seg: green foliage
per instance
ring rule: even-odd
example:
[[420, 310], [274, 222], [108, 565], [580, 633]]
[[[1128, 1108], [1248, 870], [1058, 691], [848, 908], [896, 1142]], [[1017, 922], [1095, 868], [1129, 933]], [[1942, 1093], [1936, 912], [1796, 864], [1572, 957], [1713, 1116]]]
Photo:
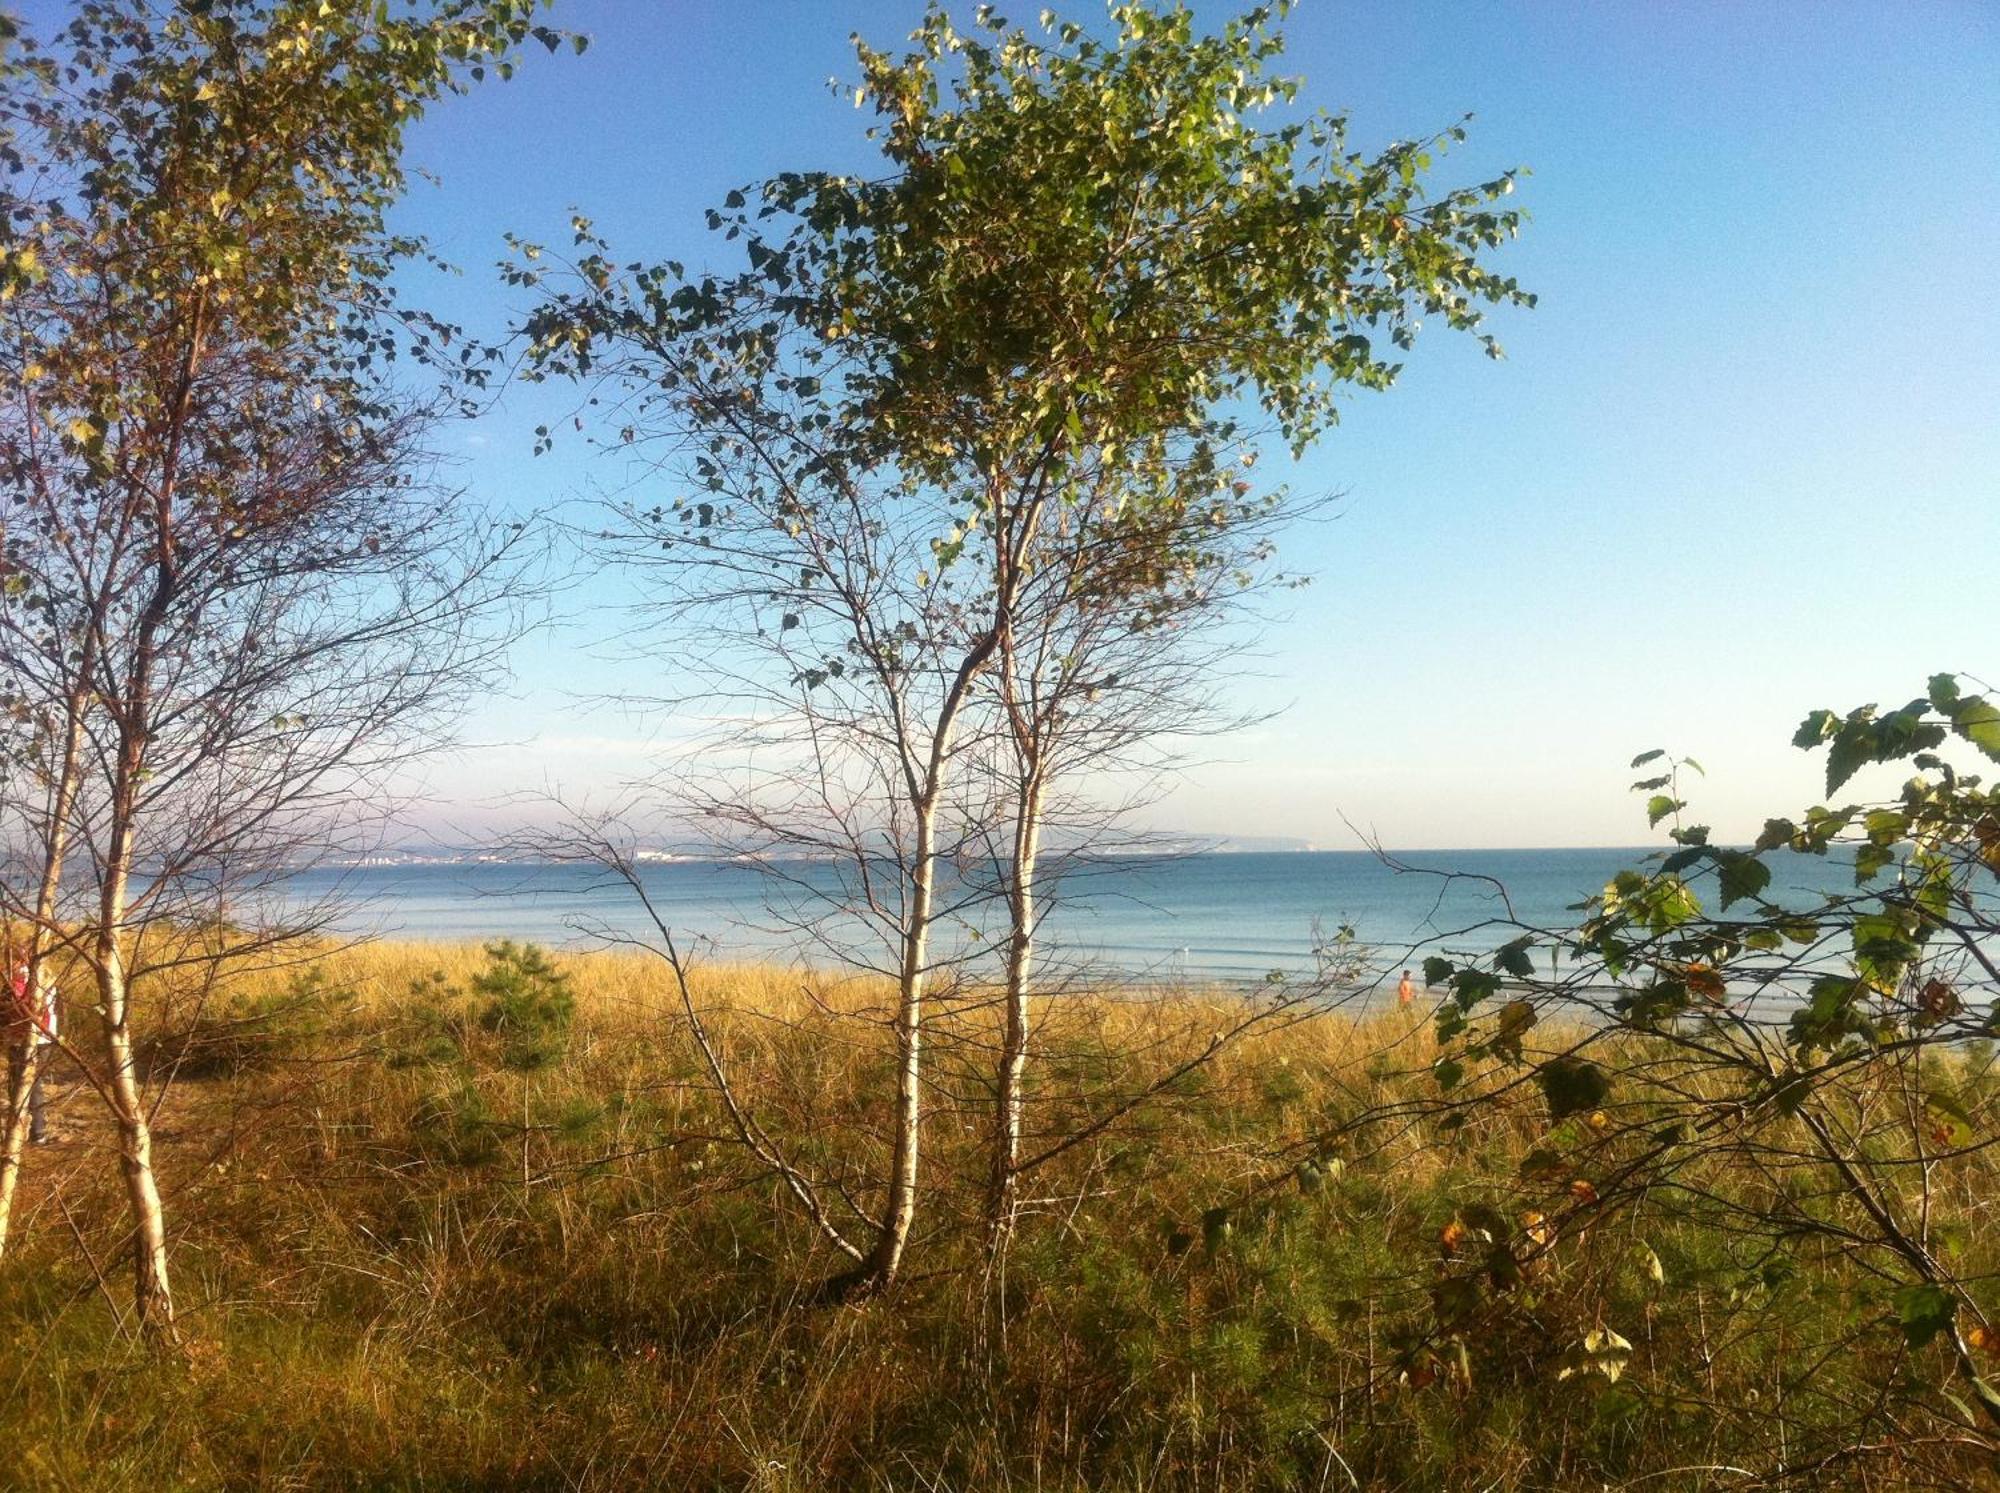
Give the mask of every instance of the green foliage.
[[1951, 1294], [1935, 1285], [1924, 1283], [1901, 1288], [1894, 1294], [1893, 1301], [1897, 1321], [1912, 1349], [1924, 1347], [1941, 1332], [1948, 1328], [1955, 1314], [1956, 1302]]
[[[732, 249], [728, 271], [620, 262], [587, 218], [574, 219], [568, 264], [518, 240], [504, 278], [542, 294], [523, 327], [528, 377], [580, 379], [619, 414], [610, 444], [658, 449], [685, 488], [667, 502], [618, 504], [605, 538], [619, 558], [665, 570], [681, 624], [695, 610], [721, 625], [700, 659], [741, 649], [727, 689], [758, 692], [826, 777], [870, 785], [827, 816], [807, 808], [781, 834], [854, 863], [882, 835], [914, 893], [888, 939], [921, 950], [939, 852], [933, 824], [979, 815], [956, 780], [969, 759], [954, 743], [967, 711], [1007, 700], [1003, 749], [1036, 763], [1015, 806], [1024, 856], [1060, 786], [1126, 742], [1195, 729], [1208, 703], [1181, 682], [1199, 624], [1267, 574], [1289, 495], [1253, 480], [1267, 443], [1300, 451], [1334, 424], [1341, 397], [1391, 385], [1424, 319], [1481, 338], [1490, 309], [1533, 301], [1489, 262], [1520, 227], [1512, 174], [1439, 190], [1431, 174], [1463, 127], [1367, 153], [1352, 148], [1344, 118], [1295, 114], [1296, 83], [1277, 74], [1277, 13], [1260, 9], [1205, 34], [1186, 5], [1117, 4], [1101, 36], [1048, 15], [1034, 35], [982, 6], [965, 27], [934, 3], [900, 55], [858, 43], [857, 107], [870, 108], [880, 160], [866, 173], [788, 172], [728, 195], [706, 220]], [[917, 972], [898, 991], [907, 1022], [930, 1021]], [[915, 1083], [897, 1109], [903, 1137], [914, 1137]], [[884, 1229], [900, 1242], [912, 1213], [896, 1200]], [[1114, 665], [1137, 653], [1144, 683]]]
[[184, 1031], [164, 1033], [149, 1043], [144, 1061], [151, 1076], [209, 1081], [272, 1068], [284, 1063], [310, 1061], [312, 1045], [352, 1000], [352, 992], [335, 985], [322, 965], [314, 964], [291, 972], [277, 990], [235, 990], [205, 1002], [197, 1019]]
[[[1706, 826], [1681, 824], [1680, 772], [1695, 765], [1651, 751], [1634, 760], [1651, 824], [1674, 820], [1673, 847], [1612, 878], [1570, 931], [1511, 931], [1494, 964], [1518, 980], [1507, 1007], [1488, 1023], [1473, 1008], [1495, 989], [1443, 960], [1426, 972], [1452, 979], [1460, 1011], [1439, 1016], [1433, 1075], [1474, 1095], [1437, 1116], [1438, 1129], [1475, 1134], [1478, 1102], [1505, 1103], [1510, 1066], [1528, 1059], [1550, 1123], [1516, 1173], [1519, 1205], [1541, 1250], [1616, 1211], [1637, 1217], [1659, 1193], [1691, 1200], [1761, 1259], [1731, 1292], [1759, 1305], [1805, 1289], [1792, 1262], [1806, 1240], [1820, 1253], [1901, 1281], [1889, 1298], [1902, 1347], [1941, 1348], [1952, 1379], [1972, 1392], [1960, 1420], [1989, 1435], [2000, 1428], [2000, 1405], [1980, 1392], [1991, 1290], [1925, 1222], [1940, 1204], [1943, 1169], [1985, 1145], [1995, 1118], [1992, 1092], [1968, 1079], [1992, 1066], [1982, 1045], [2000, 997], [1990, 951], [2000, 937], [2000, 796], [1944, 755], [1954, 742], [1995, 757], [1986, 701], [1943, 674], [1900, 710], [1813, 711], [1794, 736], [1799, 747], [1826, 751], [1828, 792], [1848, 786], [1868, 767], [1908, 763], [1915, 771], [1892, 798], [1812, 806], [1796, 817], [1769, 819], [1751, 848], [1711, 845]], [[1559, 1358], [1559, 1377], [1626, 1381], [1632, 1345], [1599, 1320]], [[1852, 854], [1853, 887], [1814, 894], [1780, 886], [1772, 856]], [[1556, 1015], [1600, 1023], [1557, 1050], [1536, 1054], [1515, 1036]], [[1710, 1181], [1749, 1160], [1777, 1180], [1766, 1197], [1713, 1195]], [[1476, 1270], [1458, 1272], [1454, 1289], [1470, 1298], [1438, 1310], [1437, 1333], [1454, 1333], [1470, 1311], [1490, 1309]], [[1507, 1233], [1461, 1209], [1446, 1241], [1460, 1260]], [[1649, 1252], [1651, 1285], [1670, 1290], [1685, 1274]], [[1932, 1383], [1909, 1391], [1934, 1407], [1944, 1391]], [[1550, 952], [1549, 974], [1536, 976], [1529, 949]], [[1964, 1335], [1948, 1330], [1976, 1310], [1979, 1326]]]
[[[1252, 494], [1250, 409], [1299, 450], [1332, 423], [1344, 388], [1386, 388], [1425, 316], [1479, 335], [1486, 307], [1533, 300], [1485, 262], [1519, 227], [1511, 175], [1433, 193], [1426, 179], [1463, 127], [1368, 155], [1350, 148], [1345, 119], [1321, 114], [1260, 123], [1296, 98], [1297, 84], [1272, 72], [1283, 42], [1266, 10], [1202, 35], [1186, 7], [1121, 4], [1106, 40], [1049, 16], [1037, 37], [983, 8], [966, 32], [934, 5], [900, 57], [860, 44], [856, 104], [871, 109], [882, 169], [862, 176], [790, 172], [729, 196], [708, 224], [743, 247], [745, 269], [691, 277], [678, 263], [621, 268], [585, 219], [574, 224], [579, 255], [569, 282], [551, 282], [543, 250], [521, 243], [507, 277], [549, 292], [526, 326], [531, 376], [613, 377], [629, 391], [618, 440], [693, 434], [695, 493], [649, 516], [657, 544], [700, 544], [774, 521], [809, 527], [869, 475], [942, 504], [925, 585], [979, 554], [1012, 509], [1043, 501], [1072, 510], [1071, 544], [1110, 552], [1088, 581], [1145, 608], [1228, 575], [1244, 558], [1230, 537], [1268, 515], [1279, 494]], [[821, 606], [812, 568], [768, 595], [777, 630], [810, 625]], [[832, 658], [800, 676], [815, 687], [834, 674]], [[742, 410], [759, 411], [749, 466]]]
[[481, 1090], [467, 1079], [426, 1094], [408, 1118], [409, 1130], [421, 1153], [428, 1158], [467, 1167], [485, 1165], [497, 1158], [507, 1127]]
[[[406, 186], [400, 153], [408, 129], [442, 93], [461, 91], [492, 65], [508, 72], [520, 44], [558, 36], [534, 19], [547, 0], [445, 0], [401, 14], [373, 5], [325, 5], [316, 0], [214, 0], [165, 12], [140, 0], [92, 0], [52, 38], [21, 35], [11, 67], [45, 86], [11, 86], [0, 119], [12, 132], [4, 163], [25, 199], [11, 226], [0, 296], [14, 301], [19, 376], [39, 389], [40, 417], [74, 458], [105, 476], [117, 470], [125, 443], [146, 439], [188, 393], [174, 374], [196, 379], [218, 351], [256, 362], [269, 386], [196, 452], [206, 467], [250, 470], [296, 436], [278, 416], [280, 385], [317, 395], [317, 435], [347, 450], [364, 449], [393, 410], [385, 370], [399, 350], [471, 384], [484, 382], [486, 364], [448, 326], [397, 302], [391, 279], [398, 263], [428, 257], [427, 245], [389, 227], [387, 214]], [[219, 502], [227, 488], [212, 469], [202, 495]], [[83, 300], [88, 316], [64, 315]], [[134, 371], [158, 358], [152, 377]]]
[[1611, 1094], [1611, 1079], [1600, 1067], [1586, 1059], [1572, 1056], [1561, 1056], [1544, 1063], [1537, 1069], [1536, 1080], [1547, 1102], [1551, 1118], [1559, 1120], [1567, 1116], [1598, 1109]]
[[471, 980], [471, 992], [485, 1001], [478, 1017], [482, 1027], [500, 1038], [502, 1062], [508, 1067], [523, 1071], [542, 1067], [562, 1058], [576, 1007], [568, 976], [536, 945], [503, 940], [487, 946], [488, 966]]
[[393, 1068], [428, 1067], [456, 1062], [467, 1055], [476, 1022], [466, 1008], [465, 997], [441, 971], [432, 971], [413, 980], [396, 1022], [387, 1035], [386, 1062]]

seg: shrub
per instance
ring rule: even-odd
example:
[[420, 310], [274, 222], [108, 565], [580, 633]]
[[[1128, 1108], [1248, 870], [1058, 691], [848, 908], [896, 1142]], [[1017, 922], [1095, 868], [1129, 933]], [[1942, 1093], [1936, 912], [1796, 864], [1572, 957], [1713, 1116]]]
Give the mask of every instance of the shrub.
[[142, 1062], [149, 1073], [170, 1071], [179, 1079], [218, 1079], [265, 1070], [304, 1055], [305, 1048], [328, 1028], [337, 1009], [352, 1003], [352, 992], [333, 984], [321, 965], [293, 971], [277, 991], [223, 994], [212, 999], [183, 1030], [163, 1034], [149, 1045]]
[[390, 1030], [385, 1056], [386, 1065], [394, 1069], [437, 1066], [464, 1059], [473, 1027], [465, 1008], [465, 996], [440, 969], [411, 981], [406, 1018]]
[[428, 1158], [466, 1166], [480, 1166], [498, 1157], [502, 1133], [507, 1127], [478, 1088], [468, 1082], [426, 1095], [409, 1119], [410, 1131], [420, 1153]]
[[501, 1061], [509, 1068], [526, 1071], [558, 1061], [565, 1051], [576, 1004], [568, 976], [553, 965], [538, 945], [504, 940], [487, 946], [488, 967], [471, 981], [473, 994], [486, 998], [479, 1017], [481, 1026], [501, 1039]]

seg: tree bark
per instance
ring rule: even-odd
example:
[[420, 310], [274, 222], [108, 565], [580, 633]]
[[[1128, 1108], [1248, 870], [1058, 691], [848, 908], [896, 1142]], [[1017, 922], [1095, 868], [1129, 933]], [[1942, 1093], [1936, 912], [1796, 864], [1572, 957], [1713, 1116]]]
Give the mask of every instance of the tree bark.
[[1021, 784], [1014, 827], [1009, 890], [1010, 933], [1005, 971], [1004, 1023], [998, 1063], [995, 1126], [988, 1205], [989, 1248], [996, 1253], [1005, 1248], [1014, 1230], [1018, 1203], [1018, 1169], [1021, 1147], [1029, 1034], [1029, 1004], [1035, 940], [1036, 888], [1043, 787], [1039, 768], [1031, 766]]
[[134, 1309], [140, 1329], [149, 1336], [172, 1339], [174, 1328], [163, 1210], [153, 1163], [150, 1125], [137, 1074], [130, 1028], [129, 981], [124, 928], [131, 856], [129, 829], [123, 823], [113, 830], [113, 856], [104, 887], [96, 955], [99, 994], [103, 1017], [113, 1115], [118, 1131], [120, 1163], [133, 1221]]
[[110, 1105], [118, 1133], [120, 1162], [134, 1227], [133, 1247], [135, 1316], [142, 1334], [157, 1340], [173, 1340], [173, 1306], [167, 1263], [163, 1210], [153, 1164], [150, 1123], [136, 1068], [130, 1024], [130, 976], [126, 922], [139, 807], [139, 793], [146, 763], [157, 631], [175, 595], [177, 582], [170, 515], [161, 505], [159, 574], [154, 594], [140, 623], [123, 699], [119, 705], [118, 751], [111, 790], [108, 841], [102, 878], [94, 957], [106, 1048]]
[[897, 1066], [893, 1148], [888, 1193], [877, 1241], [863, 1269], [868, 1287], [879, 1289], [892, 1285], [899, 1271], [914, 1218], [922, 1120], [921, 1056], [929, 926], [934, 895], [936, 802], [934, 797], [919, 805], [908, 924], [903, 941], [895, 1030]]
[[915, 1213], [922, 1116], [921, 1063], [925, 996], [936, 872], [936, 824], [960, 713], [972, 685], [990, 661], [998, 641], [998, 630], [986, 633], [967, 652], [941, 704], [920, 778], [913, 772], [919, 791], [914, 795], [915, 831], [910, 867], [911, 889], [899, 969], [898, 1007], [894, 1022], [897, 1055], [897, 1079], [889, 1185], [876, 1242], [864, 1264], [837, 1283], [843, 1290], [879, 1291], [893, 1284], [901, 1267]]
[[9, 1085], [4, 1139], [0, 1141], [0, 1259], [4, 1256], [10, 1233], [12, 1208], [23, 1164], [29, 1123], [30, 1102], [40, 1063], [40, 1045], [34, 1041], [31, 1029], [24, 1026], [20, 1029], [26, 1035], [17, 1039], [11, 1026], [9, 1030]]
[[[58, 907], [70, 825], [78, 784], [88, 678], [94, 663], [94, 649], [87, 643], [76, 685], [66, 703], [67, 723], [64, 751], [50, 795], [49, 815], [44, 833], [43, 858], [27, 971], [29, 992], [38, 992]], [[11, 1228], [11, 1213], [21, 1171], [29, 1125], [30, 1100], [42, 1061], [42, 1045], [31, 1028], [22, 1026], [20, 1050], [12, 1056], [4, 1136], [0, 1136], [0, 1257], [4, 1255]]]

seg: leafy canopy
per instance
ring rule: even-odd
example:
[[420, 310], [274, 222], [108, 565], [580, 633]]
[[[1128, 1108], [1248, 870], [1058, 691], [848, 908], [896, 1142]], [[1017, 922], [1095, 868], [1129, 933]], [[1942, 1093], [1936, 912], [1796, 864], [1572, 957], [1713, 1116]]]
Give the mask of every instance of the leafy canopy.
[[[729, 197], [708, 223], [744, 249], [743, 269], [690, 276], [679, 263], [619, 266], [581, 218], [574, 276], [529, 317], [530, 366], [538, 375], [603, 373], [605, 361], [641, 354], [648, 376], [627, 379], [640, 415], [623, 433], [698, 432], [709, 467], [752, 465], [804, 513], [869, 472], [951, 497], [963, 526], [938, 541], [944, 562], [1009, 503], [1116, 492], [1110, 508], [1160, 508], [1172, 522], [1208, 503], [1222, 524], [1245, 491], [1241, 415], [1259, 411], [1298, 450], [1333, 423], [1342, 386], [1387, 387], [1425, 315], [1476, 332], [1488, 306], [1533, 300], [1483, 261], [1519, 228], [1511, 175], [1432, 195], [1424, 176], [1463, 127], [1370, 156], [1350, 149], [1342, 117], [1293, 112], [1299, 84], [1271, 71], [1283, 44], [1268, 6], [1201, 36], [1187, 6], [1116, 5], [1104, 38], [1046, 12], [1035, 36], [982, 6], [968, 31], [935, 4], [900, 56], [860, 44], [856, 105], [872, 109], [884, 170], [875, 177], [792, 171]], [[510, 279], [546, 286], [542, 248], [522, 243]], [[723, 515], [707, 503], [684, 511], [700, 527]]]
[[[9, 395], [25, 395], [65, 449], [102, 473], [122, 464], [107, 442], [144, 443], [186, 418], [190, 385], [210, 359], [253, 365], [259, 382], [305, 395], [329, 442], [352, 438], [351, 426], [386, 414], [385, 369], [402, 348], [477, 383], [484, 363], [448, 326], [397, 302], [389, 281], [398, 262], [429, 255], [423, 240], [391, 231], [385, 215], [406, 186], [400, 155], [406, 130], [441, 93], [461, 90], [491, 65], [511, 72], [513, 51], [532, 38], [552, 48], [564, 38], [534, 19], [550, 0], [437, 0], [421, 4], [331, 4], [321, 0], [194, 0], [164, 8], [138, 0], [87, 0], [46, 47], [22, 35], [0, 91], [0, 164], [8, 183], [0, 205], [0, 300], [11, 302], [15, 331], [5, 371]], [[209, 458], [248, 457], [260, 437], [248, 419]]]

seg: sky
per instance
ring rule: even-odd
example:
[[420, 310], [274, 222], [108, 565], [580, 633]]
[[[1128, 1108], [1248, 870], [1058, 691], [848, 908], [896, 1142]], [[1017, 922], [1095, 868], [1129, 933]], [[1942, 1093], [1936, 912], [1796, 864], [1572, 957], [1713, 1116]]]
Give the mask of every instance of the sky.
[[[1442, 182], [1473, 182], [1518, 165], [1530, 224], [1497, 262], [1541, 301], [1493, 320], [1509, 356], [1489, 362], [1469, 340], [1427, 331], [1393, 391], [1352, 397], [1341, 425], [1289, 474], [1301, 490], [1341, 494], [1337, 520], [1289, 535], [1288, 564], [1316, 576], [1267, 626], [1237, 698], [1269, 722], [1216, 744], [1149, 817], [1159, 827], [1357, 847], [1356, 827], [1400, 848], [1636, 844], [1649, 837], [1626, 763], [1656, 745], [1702, 760], [1695, 810], [1731, 840], [1817, 800], [1819, 763], [1788, 744], [1808, 708], [1903, 702], [1940, 668], [2000, 677], [1991, 593], [2000, 539], [2000, 5], [1416, 3], [1302, 0], [1286, 29], [1306, 102], [1346, 112], [1359, 145], [1430, 132], [1472, 112], [1472, 139], [1441, 164]], [[921, 13], [908, 0], [561, 0], [551, 19], [592, 37], [585, 56], [535, 54], [515, 79], [442, 104], [413, 134], [410, 161], [438, 178], [415, 186], [398, 222], [429, 235], [464, 277], [421, 289], [449, 315], [490, 334], [516, 309], [491, 272], [506, 232], [560, 242], [572, 210], [592, 216], [621, 257], [728, 263], [700, 215], [732, 188], [789, 168], [867, 169], [866, 118], [826, 85], [855, 77], [849, 32], [893, 45]], [[683, 727], [593, 706], [599, 692], [646, 686], [643, 663], [605, 657], [624, 620], [586, 583], [517, 651], [514, 687], [467, 723], [469, 746], [434, 775], [433, 827], [492, 824], [515, 792], [589, 794], [660, 760]], [[518, 387], [453, 440], [467, 493], [496, 507], [561, 505], [608, 479], [576, 445], [530, 456], [550, 395]]]

